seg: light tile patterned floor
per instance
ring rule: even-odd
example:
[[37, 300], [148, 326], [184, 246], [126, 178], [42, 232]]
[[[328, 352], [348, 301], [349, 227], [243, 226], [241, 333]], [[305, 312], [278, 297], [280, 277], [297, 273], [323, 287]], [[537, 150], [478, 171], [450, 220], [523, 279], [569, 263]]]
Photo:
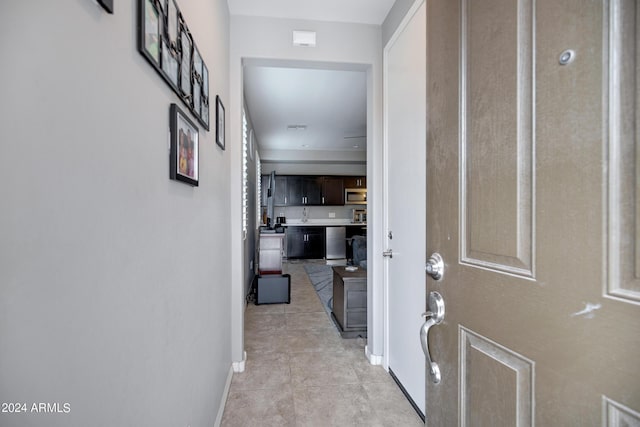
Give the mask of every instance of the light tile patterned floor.
[[342, 339], [324, 309], [303, 267], [303, 262], [284, 263], [285, 272], [291, 275], [291, 304], [261, 305], [248, 304], [245, 316], [245, 345], [247, 356], [245, 372], [234, 374], [222, 421], [223, 427], [248, 426], [338, 426], [407, 427], [424, 425], [421, 420], [390, 376], [382, 367], [369, 364], [364, 354], [364, 339]]

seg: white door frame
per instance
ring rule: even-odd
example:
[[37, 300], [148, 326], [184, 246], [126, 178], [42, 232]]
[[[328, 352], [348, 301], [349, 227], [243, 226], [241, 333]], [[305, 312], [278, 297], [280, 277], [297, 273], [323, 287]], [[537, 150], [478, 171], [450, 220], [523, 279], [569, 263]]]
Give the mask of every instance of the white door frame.
[[[283, 31], [297, 29], [299, 21], [293, 20], [288, 21], [274, 18], [232, 17], [229, 56], [229, 106], [227, 112], [229, 129], [228, 162], [231, 190], [230, 194], [231, 272], [230, 336], [231, 358], [238, 371], [244, 368], [244, 315], [245, 301], [243, 277], [243, 259], [241, 212], [241, 133], [241, 112], [243, 96], [242, 81], [242, 64], [245, 59], [257, 58], [268, 60], [314, 63], [328, 67], [338, 64], [355, 67], [367, 72], [367, 168], [369, 203], [367, 258], [371, 260], [367, 271], [368, 305], [368, 344], [365, 352], [371, 364], [381, 364], [384, 349], [383, 326], [383, 285], [380, 255], [383, 249], [381, 240], [382, 196], [380, 170], [382, 162], [382, 66], [380, 29], [367, 25], [346, 26], [342, 23], [314, 22], [314, 26], [319, 34], [332, 34], [327, 40], [328, 45], [322, 49], [312, 51], [291, 49], [289, 43], [282, 43], [280, 36]], [[244, 36], [250, 21], [262, 24], [266, 35], [258, 44], [253, 38]], [[346, 50], [342, 41], [355, 36], [357, 50], [352, 45]]]

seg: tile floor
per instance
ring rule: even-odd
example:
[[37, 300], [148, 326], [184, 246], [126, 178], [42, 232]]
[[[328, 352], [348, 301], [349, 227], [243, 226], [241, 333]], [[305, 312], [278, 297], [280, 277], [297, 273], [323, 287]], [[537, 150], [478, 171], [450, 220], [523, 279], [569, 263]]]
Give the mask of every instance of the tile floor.
[[284, 272], [291, 275], [291, 304], [261, 305], [248, 304], [245, 316], [245, 345], [247, 356], [245, 372], [234, 374], [222, 420], [222, 427], [243, 426], [342, 426], [407, 427], [424, 425], [391, 377], [382, 367], [369, 364], [364, 354], [365, 339], [342, 339], [324, 309], [303, 267], [304, 262], [291, 262], [284, 264]]

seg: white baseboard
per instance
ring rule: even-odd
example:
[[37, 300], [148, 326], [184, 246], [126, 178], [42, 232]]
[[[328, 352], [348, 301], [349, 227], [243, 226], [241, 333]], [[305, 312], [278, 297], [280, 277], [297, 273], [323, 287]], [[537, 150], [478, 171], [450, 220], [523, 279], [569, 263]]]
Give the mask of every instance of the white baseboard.
[[229, 370], [222, 397], [220, 402], [218, 412], [215, 420], [214, 427], [220, 427], [223, 416], [224, 411], [233, 376], [234, 369], [232, 365]]
[[244, 352], [243, 353], [243, 360], [238, 362], [233, 362], [232, 367], [233, 367], [233, 371], [239, 373], [244, 372], [245, 368], [246, 358], [247, 360], [247, 355], [246, 351]]
[[369, 348], [368, 346], [365, 346], [365, 354], [370, 364], [375, 365], [382, 365], [383, 358], [379, 355], [374, 355], [370, 353]]

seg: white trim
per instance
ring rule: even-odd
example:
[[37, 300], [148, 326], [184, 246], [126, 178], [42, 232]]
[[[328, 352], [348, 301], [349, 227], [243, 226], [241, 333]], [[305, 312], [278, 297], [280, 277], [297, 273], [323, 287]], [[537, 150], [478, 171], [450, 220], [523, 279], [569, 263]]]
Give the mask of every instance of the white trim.
[[220, 427], [224, 412], [231, 384], [234, 371], [233, 366], [231, 366], [228, 373], [223, 392], [220, 402], [218, 410], [214, 424], [215, 427]]
[[247, 359], [247, 354], [245, 350], [243, 353], [243, 359], [242, 361], [234, 362], [232, 363], [232, 367], [234, 372], [240, 373], [244, 372], [245, 368], [245, 364]]
[[[368, 346], [365, 346], [365, 355], [371, 365], [382, 365], [384, 361], [384, 357], [381, 355], [374, 355], [370, 353], [369, 348]], [[389, 369], [385, 367], [386, 371], [387, 370]]]

